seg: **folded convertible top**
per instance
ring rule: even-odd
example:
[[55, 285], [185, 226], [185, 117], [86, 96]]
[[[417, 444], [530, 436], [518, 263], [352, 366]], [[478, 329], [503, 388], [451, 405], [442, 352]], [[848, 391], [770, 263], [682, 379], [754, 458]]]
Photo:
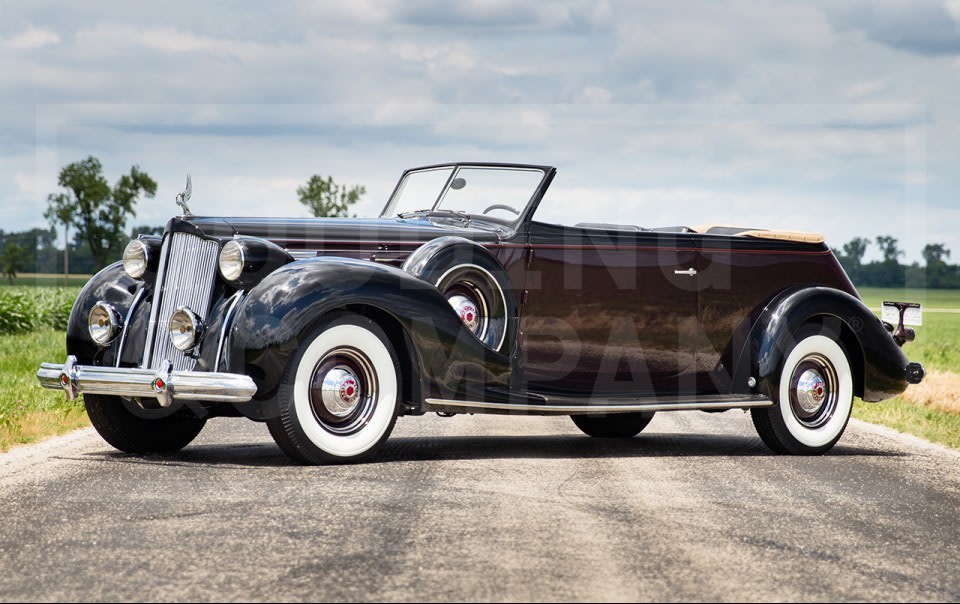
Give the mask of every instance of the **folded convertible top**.
[[730, 225], [703, 225], [691, 228], [695, 233], [749, 237], [807, 243], [821, 243], [825, 241], [824, 234], [797, 231], [760, 229]]

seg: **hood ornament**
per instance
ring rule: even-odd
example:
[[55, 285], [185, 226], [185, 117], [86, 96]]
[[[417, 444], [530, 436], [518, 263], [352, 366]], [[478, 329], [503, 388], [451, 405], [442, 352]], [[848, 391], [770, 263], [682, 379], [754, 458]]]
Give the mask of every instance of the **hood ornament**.
[[192, 192], [192, 182], [191, 177], [188, 173], [186, 183], [185, 190], [176, 196], [176, 203], [182, 208], [184, 216], [192, 214], [186, 202], [191, 198]]

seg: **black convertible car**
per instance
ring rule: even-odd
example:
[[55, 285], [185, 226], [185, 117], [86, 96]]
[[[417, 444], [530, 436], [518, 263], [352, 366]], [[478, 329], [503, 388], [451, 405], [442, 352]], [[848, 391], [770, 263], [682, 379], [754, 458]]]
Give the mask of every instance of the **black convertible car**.
[[649, 228], [627, 224], [547, 224], [534, 219], [556, 170], [549, 166], [458, 163], [405, 171], [379, 219], [212, 218], [185, 214], [171, 219], [162, 237], [142, 236], [128, 245], [121, 260], [93, 277], [78, 297], [69, 320], [66, 363], [42, 365], [37, 375], [43, 386], [83, 396], [92, 424], [111, 445], [131, 453], [172, 452], [189, 444], [211, 416], [243, 416], [265, 422], [283, 451], [303, 463], [342, 462], [370, 457], [389, 435], [398, 416], [432, 413], [568, 414], [587, 435], [626, 438], [639, 434], [656, 411], [749, 409], [762, 441], [779, 453], [818, 454], [831, 449], [846, 428], [854, 396], [876, 402], [896, 395], [925, 375], [919, 364], [909, 362], [900, 348], [914, 333], [903, 325], [903, 304], [898, 325], [881, 321], [863, 304], [821, 235], [718, 225]]

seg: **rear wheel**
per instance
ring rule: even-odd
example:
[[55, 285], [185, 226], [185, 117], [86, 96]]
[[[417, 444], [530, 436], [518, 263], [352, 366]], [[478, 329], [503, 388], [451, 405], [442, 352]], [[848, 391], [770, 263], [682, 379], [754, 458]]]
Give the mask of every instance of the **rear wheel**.
[[765, 444], [778, 453], [800, 455], [815, 455], [824, 453], [832, 448], [844, 432], [852, 410], [853, 394], [853, 376], [847, 354], [831, 331], [815, 326], [808, 326], [796, 335], [796, 343], [781, 364], [778, 396], [773, 407], [751, 409], [751, 414], [758, 433]]
[[593, 437], [606, 438], [630, 438], [637, 435], [647, 426], [655, 415], [651, 413], [626, 413], [606, 415], [572, 415], [571, 418], [577, 427], [586, 434]]
[[388, 437], [399, 413], [401, 385], [397, 355], [383, 330], [368, 318], [349, 313], [334, 313], [303, 340], [303, 344], [286, 369], [278, 393], [276, 415], [267, 422], [271, 435], [285, 453], [301, 463], [312, 464], [353, 462], [372, 456]]
[[[168, 409], [156, 409], [146, 410], [115, 396], [84, 394], [85, 408], [93, 426], [102, 437], [112, 446], [126, 453], [137, 454], [170, 453], [177, 451], [188, 445], [201, 431], [207, 421], [183, 409], [173, 413]], [[132, 405], [132, 410], [127, 408]]]

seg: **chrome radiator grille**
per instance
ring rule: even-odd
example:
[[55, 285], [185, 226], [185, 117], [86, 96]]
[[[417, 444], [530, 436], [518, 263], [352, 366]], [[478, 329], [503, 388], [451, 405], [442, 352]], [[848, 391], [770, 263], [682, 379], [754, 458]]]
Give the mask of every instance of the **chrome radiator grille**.
[[145, 347], [143, 366], [157, 370], [165, 359], [172, 362], [174, 371], [194, 370], [196, 361], [174, 347], [169, 337], [167, 328], [171, 316], [179, 307], [187, 307], [202, 319], [206, 318], [210, 308], [213, 285], [218, 262], [219, 244], [187, 233], [175, 233], [165, 241], [161, 257], [162, 265], [157, 276], [158, 283], [163, 282], [163, 288], [155, 294], [148, 334], [153, 338], [152, 346]]

